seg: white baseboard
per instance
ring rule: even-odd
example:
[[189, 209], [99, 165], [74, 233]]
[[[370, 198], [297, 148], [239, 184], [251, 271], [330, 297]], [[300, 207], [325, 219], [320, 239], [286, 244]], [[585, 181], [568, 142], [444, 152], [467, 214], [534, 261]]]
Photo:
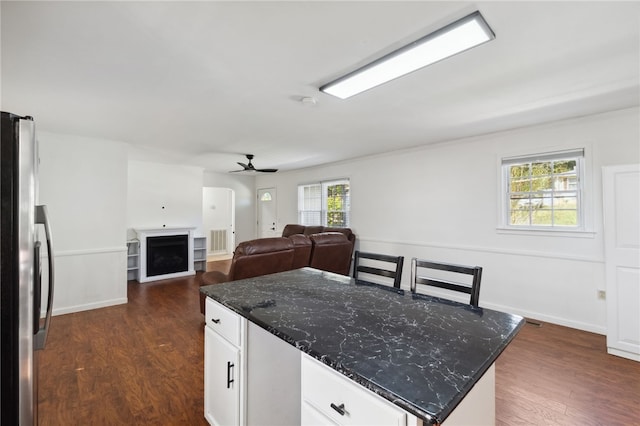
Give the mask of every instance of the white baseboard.
[[91, 303], [89, 304], [53, 309], [52, 315], [55, 316], [90, 310], [112, 306], [129, 303], [127, 297]]
[[522, 316], [526, 318], [568, 327], [597, 334], [606, 335], [607, 331], [605, 327], [592, 324], [575, 321], [560, 317], [548, 315], [537, 312], [529, 311], [518, 309], [509, 306], [480, 302], [481, 307], [498, 311], [506, 312]]

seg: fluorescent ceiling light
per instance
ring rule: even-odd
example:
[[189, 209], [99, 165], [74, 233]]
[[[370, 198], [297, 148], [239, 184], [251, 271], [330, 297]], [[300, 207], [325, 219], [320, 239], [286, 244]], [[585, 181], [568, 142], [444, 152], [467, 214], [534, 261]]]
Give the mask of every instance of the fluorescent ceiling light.
[[347, 98], [436, 62], [494, 39], [495, 35], [478, 10], [469, 15], [411, 43], [349, 74], [320, 87], [321, 91], [342, 99]]

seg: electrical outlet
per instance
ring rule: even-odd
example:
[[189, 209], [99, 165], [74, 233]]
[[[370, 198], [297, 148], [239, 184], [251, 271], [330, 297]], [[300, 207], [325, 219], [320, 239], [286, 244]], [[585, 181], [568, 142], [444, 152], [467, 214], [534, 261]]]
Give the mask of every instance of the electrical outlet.
[[604, 290], [599, 290], [598, 289], [597, 294], [598, 299], [602, 300], [606, 300], [606, 291]]

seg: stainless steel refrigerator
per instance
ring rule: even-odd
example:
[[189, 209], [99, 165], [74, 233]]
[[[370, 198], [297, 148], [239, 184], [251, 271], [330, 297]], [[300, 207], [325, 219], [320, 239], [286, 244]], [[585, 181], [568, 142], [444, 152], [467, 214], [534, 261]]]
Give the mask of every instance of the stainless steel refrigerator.
[[[0, 329], [0, 423], [4, 426], [38, 424], [37, 405], [38, 350], [44, 348], [51, 319], [54, 275], [52, 258], [51, 235], [45, 206], [36, 205], [38, 189], [38, 156], [34, 120], [1, 111], [0, 180]], [[46, 301], [46, 312], [41, 312], [43, 297]], [[43, 285], [42, 273], [45, 272], [47, 284]], [[41, 269], [45, 263], [49, 265], [46, 270]], [[41, 239], [46, 241], [44, 247]]]

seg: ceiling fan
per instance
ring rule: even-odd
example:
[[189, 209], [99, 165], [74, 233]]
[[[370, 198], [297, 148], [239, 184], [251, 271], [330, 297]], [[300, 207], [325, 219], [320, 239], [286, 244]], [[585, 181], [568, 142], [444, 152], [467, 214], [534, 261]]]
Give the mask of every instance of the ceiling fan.
[[254, 154], [246, 154], [246, 158], [249, 160], [248, 164], [243, 163], [241, 162], [237, 162], [237, 164], [244, 168], [242, 169], [244, 170], [236, 170], [231, 172], [243, 172], [241, 171], [260, 172], [271, 173], [279, 171], [277, 170], [279, 169], [256, 169], [252, 163], [252, 159], [254, 158]]

